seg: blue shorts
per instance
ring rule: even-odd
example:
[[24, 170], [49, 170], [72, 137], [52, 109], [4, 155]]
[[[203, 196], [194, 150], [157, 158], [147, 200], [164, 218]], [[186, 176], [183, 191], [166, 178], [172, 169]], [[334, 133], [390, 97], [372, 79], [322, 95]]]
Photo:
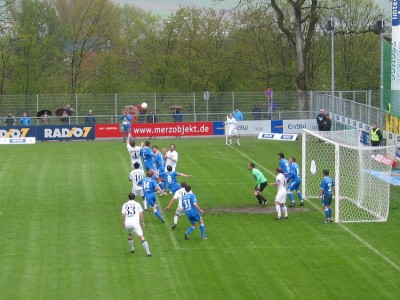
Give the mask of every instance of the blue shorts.
[[327, 195], [323, 194], [322, 199], [322, 205], [326, 206], [330, 206], [332, 201], [332, 195]]
[[172, 184], [174, 185], [169, 186], [169, 188], [172, 192], [173, 193], [174, 193], [182, 187], [178, 184]]
[[150, 207], [154, 207], [156, 202], [156, 194], [154, 193], [150, 193], [144, 196], [146, 200], [146, 201]]
[[193, 225], [197, 222], [201, 221], [202, 219], [202, 218], [199, 212], [195, 213], [197, 212], [188, 212], [190, 213], [186, 213], [186, 214], [188, 218], [190, 223]]
[[150, 163], [144, 163], [144, 168], [145, 166], [146, 171], [151, 170], [156, 170], [156, 166], [155, 168], [154, 164]]
[[288, 185], [287, 190], [292, 191], [297, 191], [299, 190], [301, 181], [299, 180], [292, 180]]

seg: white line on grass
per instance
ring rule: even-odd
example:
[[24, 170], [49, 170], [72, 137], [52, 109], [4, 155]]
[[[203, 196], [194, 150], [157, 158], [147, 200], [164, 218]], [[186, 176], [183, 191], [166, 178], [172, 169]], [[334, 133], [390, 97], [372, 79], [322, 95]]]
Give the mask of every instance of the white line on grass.
[[[344, 225], [342, 224], [338, 224], [340, 227], [369, 249], [378, 256], [385, 261], [394, 268], [399, 271], [400, 271], [400, 266], [391, 260], [381, 252], [377, 249], [373, 247], [373, 246]], [[252, 159], [247, 155], [242, 152], [237, 148], [231, 147], [233, 148], [231, 148], [250, 161], [252, 161]], [[264, 170], [269, 174], [274, 177], [276, 175], [270, 171], [262, 166], [262, 165], [254, 161], [253, 162], [259, 166], [261, 166], [259, 168]], [[310, 201], [307, 202], [317, 209], [321, 208], [314, 203]]]
[[[175, 236], [170, 227], [170, 224], [165, 217], [165, 213], [166, 213], [164, 210], [163, 215], [165, 220], [168, 228], [167, 229], [172, 242], [175, 250], [179, 250], [179, 246]], [[160, 209], [162, 212], [162, 205], [161, 207], [160, 201], [156, 201], [159, 203], [157, 205]]]

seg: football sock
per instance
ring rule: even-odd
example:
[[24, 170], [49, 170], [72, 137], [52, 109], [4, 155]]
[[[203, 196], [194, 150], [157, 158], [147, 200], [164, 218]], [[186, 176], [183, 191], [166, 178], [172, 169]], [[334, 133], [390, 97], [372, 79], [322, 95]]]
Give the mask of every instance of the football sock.
[[265, 203], [266, 199], [260, 194], [259, 193], [256, 197], [261, 205], [262, 204], [264, 200]]
[[290, 191], [288, 191], [287, 196], [288, 194], [288, 198], [289, 198], [291, 202], [294, 202], [294, 197], [292, 192]]
[[179, 218], [176, 214], [175, 216], [174, 214], [173, 223], [176, 224], [178, 223], [178, 218]]
[[145, 239], [144, 241], [143, 239], [142, 244], [147, 254], [150, 254], [149, 246], [147, 241]]
[[133, 239], [129, 239], [128, 237], [128, 242], [131, 250], [134, 250], [133, 241]]
[[201, 237], [205, 237], [205, 228], [204, 224], [201, 224], [200, 227]]
[[145, 199], [143, 202], [144, 209], [146, 210], [147, 208], [147, 202]]
[[302, 197], [302, 196], [301, 192], [297, 192], [297, 195], [301, 202], [305, 201], [304, 200]]
[[192, 226], [190, 226], [186, 232], [185, 235], [189, 235], [195, 228]]
[[275, 207], [278, 214], [278, 217], [281, 217], [281, 207], [278, 203]]
[[283, 208], [282, 206], [282, 210], [286, 218], [288, 215], [287, 208], [286, 204]]
[[163, 218], [161, 214], [157, 209], [154, 213], [157, 217], [158, 218], [161, 220], [163, 220]]
[[328, 208], [328, 217], [330, 220], [331, 216], [331, 210], [332, 209]]
[[324, 210], [325, 215], [328, 220], [330, 218], [329, 213], [329, 208], [328, 208]]
[[229, 142], [230, 145], [232, 142], [232, 140], [231, 139], [228, 140]]

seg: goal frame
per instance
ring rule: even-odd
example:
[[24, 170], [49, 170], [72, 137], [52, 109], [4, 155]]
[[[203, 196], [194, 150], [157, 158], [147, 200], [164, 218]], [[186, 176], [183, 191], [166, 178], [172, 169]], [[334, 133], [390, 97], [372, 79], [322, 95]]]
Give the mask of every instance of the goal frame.
[[[303, 129], [302, 140], [302, 190], [305, 198], [316, 198], [314, 187], [311, 192], [307, 191], [307, 163], [310, 163], [310, 158], [307, 159], [307, 139], [306, 135], [311, 135], [325, 143], [327, 143], [334, 146], [334, 177], [335, 185], [333, 198], [335, 199], [334, 208], [335, 208], [334, 219], [335, 223], [344, 222], [386, 222], [389, 211], [390, 193], [390, 183], [386, 183], [389, 188], [388, 197], [385, 201], [386, 205], [371, 208], [368, 208], [368, 201], [363, 196], [360, 198], [352, 198], [342, 197], [341, 192], [341, 168], [340, 170], [341, 157], [340, 153], [348, 149], [358, 151], [355, 155], [359, 157], [360, 163], [366, 161], [362, 159], [368, 153], [378, 150], [388, 151], [388, 153], [392, 154], [395, 153], [395, 145], [378, 147], [366, 146], [362, 144], [360, 140], [361, 134], [361, 130], [357, 129], [347, 130], [351, 137], [357, 136], [357, 140], [348, 144], [339, 142], [328, 138], [329, 134], [325, 133], [326, 137], [318, 132], [305, 129]], [[341, 208], [340, 204], [343, 199], [346, 199], [350, 201], [352, 205], [374, 217], [370, 219], [350, 220], [346, 219], [347, 215], [347, 211]], [[359, 193], [363, 193], [363, 188], [361, 185], [358, 189]], [[365, 170], [363, 165], [359, 165], [360, 170]], [[365, 176], [359, 176], [360, 180], [365, 180]], [[322, 176], [322, 169], [316, 172]], [[362, 202], [356, 199], [363, 199]], [[392, 167], [387, 165], [387, 169]], [[346, 149], [341, 150], [341, 147]], [[395, 154], [394, 154], [393, 159], [395, 159]], [[345, 215], [341, 217], [344, 212]]]

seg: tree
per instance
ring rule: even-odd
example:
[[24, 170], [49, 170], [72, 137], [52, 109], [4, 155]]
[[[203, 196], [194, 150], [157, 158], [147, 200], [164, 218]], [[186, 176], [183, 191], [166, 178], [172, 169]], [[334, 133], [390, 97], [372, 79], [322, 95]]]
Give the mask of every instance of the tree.
[[48, 77], [55, 73], [57, 60], [60, 58], [58, 51], [60, 49], [57, 17], [54, 10], [49, 5], [41, 1], [27, 0], [23, 0], [8, 7], [12, 21], [8, 42], [12, 55], [9, 62], [12, 66], [8, 76], [8, 84], [10, 92], [19, 93], [30, 95], [47, 89], [48, 83]]
[[86, 73], [84, 78], [82, 74], [84, 68], [90, 69], [90, 64], [85, 64], [85, 62], [90, 63], [98, 50], [106, 46], [115, 29], [118, 10], [109, 0], [52, 0], [65, 30], [65, 45], [68, 50], [69, 58], [68, 60], [70, 72], [70, 93], [75, 93], [82, 87], [84, 82], [90, 78], [93, 74]]

